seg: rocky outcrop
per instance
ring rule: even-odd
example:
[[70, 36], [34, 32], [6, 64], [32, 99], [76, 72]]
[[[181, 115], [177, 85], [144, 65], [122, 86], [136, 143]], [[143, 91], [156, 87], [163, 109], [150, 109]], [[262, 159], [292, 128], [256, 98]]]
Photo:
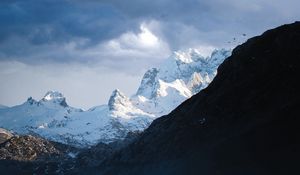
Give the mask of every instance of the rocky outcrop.
[[13, 135], [12, 133], [2, 128], [0, 128], [0, 144], [4, 143], [5, 142], [10, 139]]
[[46, 157], [53, 157], [58, 156], [62, 154], [59, 150], [55, 148], [53, 144], [41, 138], [30, 136], [32, 135], [23, 136], [19, 136], [15, 135], [10, 138], [0, 145], [0, 159], [5, 159], [23, 161], [31, 161], [39, 159], [42, 159]]
[[64, 174], [68, 172], [77, 172], [76, 167], [80, 167], [75, 160], [76, 154], [82, 150], [70, 146], [48, 141], [39, 137], [30, 135], [22, 135], [22, 136], [10, 133], [4, 129], [0, 129], [0, 137], [3, 141], [0, 145], [0, 174], [6, 175], [15, 174]]

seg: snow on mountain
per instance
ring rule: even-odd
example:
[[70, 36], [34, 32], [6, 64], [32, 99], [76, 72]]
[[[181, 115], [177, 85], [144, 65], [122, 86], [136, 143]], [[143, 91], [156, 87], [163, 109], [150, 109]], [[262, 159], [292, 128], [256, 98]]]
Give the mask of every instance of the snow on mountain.
[[30, 97], [25, 103], [17, 106], [6, 108], [0, 108], [0, 126], [18, 133], [25, 134], [37, 134], [51, 140], [77, 146], [86, 146], [93, 145], [99, 142], [108, 143], [125, 138], [127, 133], [131, 131], [141, 131], [148, 127], [154, 119], [168, 113], [189, 97], [198, 92], [209, 84], [217, 73], [217, 68], [232, 52], [224, 49], [214, 51], [210, 57], [203, 57], [196, 49], [191, 49], [186, 52], [175, 52], [159, 67], [148, 70], [145, 74], [138, 89], [136, 94], [129, 98], [118, 89], [114, 90], [109, 100], [107, 105], [97, 106], [85, 111], [71, 107], [67, 104], [66, 99], [61, 92], [53, 91], [49, 91], [41, 100], [37, 101]]
[[57, 99], [49, 100], [51, 99], [46, 99], [50, 92], [48, 92], [44, 98], [39, 101], [37, 101], [31, 97], [28, 98], [26, 102], [20, 105], [4, 109], [0, 109], [0, 126], [4, 128], [12, 130], [19, 133], [37, 133], [44, 137], [43, 133], [40, 134], [40, 130], [48, 128], [60, 127], [64, 126], [68, 118], [74, 114], [82, 111], [83, 110], [70, 107], [68, 106], [63, 96], [59, 100]]
[[20, 105], [5, 109], [0, 109], [0, 127], [6, 128], [22, 134], [36, 134], [51, 140], [73, 145], [78, 146], [83, 146], [92, 145], [101, 142], [107, 143], [124, 138], [129, 131], [140, 131], [146, 128], [153, 119], [154, 115], [147, 114], [140, 110], [130, 106], [130, 103], [126, 97], [116, 89], [110, 99], [110, 104], [95, 107], [85, 111], [68, 106], [65, 98], [61, 93], [54, 91], [49, 91], [41, 100], [37, 101], [30, 97], [26, 102]]
[[67, 102], [66, 104], [66, 100], [62, 93], [55, 91], [48, 91], [44, 97], [43, 97], [41, 101], [46, 102], [50, 104], [54, 103], [55, 104], [59, 104], [64, 107], [68, 107]]
[[188, 52], [176, 52], [159, 67], [148, 70], [143, 77], [141, 84], [135, 96], [132, 97], [132, 100], [136, 106], [146, 112], [159, 116], [167, 114], [185, 100], [207, 86], [215, 76], [217, 72], [217, 68], [231, 53], [231, 51], [223, 49], [214, 51], [210, 57], [201, 56], [201, 53], [195, 49], [189, 49]]

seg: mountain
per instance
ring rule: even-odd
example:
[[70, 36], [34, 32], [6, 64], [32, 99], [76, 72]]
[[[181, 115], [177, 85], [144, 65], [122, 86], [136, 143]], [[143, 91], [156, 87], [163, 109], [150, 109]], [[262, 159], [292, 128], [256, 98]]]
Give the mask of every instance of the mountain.
[[158, 68], [152, 68], [145, 73], [137, 92], [131, 99], [136, 106], [146, 112], [160, 116], [167, 114], [177, 107], [179, 104], [204, 88], [210, 83], [217, 73], [217, 68], [225, 59], [231, 55], [231, 51], [223, 49], [213, 51], [210, 57], [203, 57], [199, 51], [195, 49], [190, 49], [186, 52], [182, 52], [180, 51], [176, 52]]
[[156, 174], [172, 175], [193, 174], [243, 175], [258, 174], [299, 174], [300, 139], [299, 135], [300, 131], [299, 123], [300, 121], [298, 103], [300, 99], [298, 80], [299, 80], [300, 40], [300, 21], [295, 23], [283, 26], [267, 31], [261, 35], [250, 39], [245, 43], [235, 48], [232, 53], [218, 69], [218, 73], [214, 80], [203, 90], [184, 102], [169, 114], [155, 120], [141, 135], [138, 139], [115, 154], [95, 170], [98, 174], [118, 174], [122, 175], [133, 174], [147, 175]]
[[[142, 126], [142, 121], [138, 120], [143, 117], [138, 116], [129, 119], [123, 118], [120, 119], [113, 116], [113, 111], [110, 111], [108, 105], [99, 106], [86, 111], [68, 106], [65, 98], [61, 93], [54, 91], [49, 91], [41, 100], [37, 101], [30, 97], [26, 102], [20, 105], [5, 109], [0, 109], [0, 126], [21, 134], [31, 134], [40, 136], [50, 140], [73, 145], [82, 147], [83, 146], [91, 145], [101, 141], [106, 143], [119, 139], [124, 138], [130, 129], [136, 130], [134, 123], [135, 122]], [[117, 96], [112, 96], [111, 99], [118, 98]], [[134, 111], [130, 111], [135, 115]]]
[[217, 67], [231, 54], [231, 50], [215, 50], [210, 57], [203, 57], [200, 52], [195, 49], [190, 49], [186, 52], [178, 51], [169, 57], [160, 67], [151, 69], [146, 72], [143, 78], [136, 94], [129, 98], [119, 90], [114, 90], [109, 100], [107, 105], [96, 106], [86, 111], [69, 106], [65, 98], [62, 93], [55, 91], [48, 91], [41, 100], [36, 100], [30, 97], [26, 102], [20, 105], [7, 108], [0, 108], [0, 127], [8, 129], [21, 134], [30, 134], [37, 135], [50, 140], [79, 147], [85, 147], [94, 145], [100, 142], [105, 143], [109, 143], [124, 139], [131, 132], [138, 132], [142, 131], [148, 127], [154, 119], [168, 113], [185, 100], [207, 86], [212, 80], [217, 72]]

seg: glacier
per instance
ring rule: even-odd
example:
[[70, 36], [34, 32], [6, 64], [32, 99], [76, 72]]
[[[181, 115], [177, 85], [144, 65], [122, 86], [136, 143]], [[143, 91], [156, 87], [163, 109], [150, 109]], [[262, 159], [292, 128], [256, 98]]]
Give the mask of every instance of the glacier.
[[205, 57], [196, 49], [189, 49], [186, 51], [179, 51], [175, 52], [158, 67], [150, 69], [145, 73], [136, 94], [128, 97], [118, 89], [113, 91], [107, 104], [99, 106], [93, 107], [85, 111], [81, 109], [74, 108], [68, 105], [66, 99], [61, 92], [51, 91], [47, 92], [43, 98], [38, 101], [30, 97], [23, 104], [11, 107], [0, 107], [0, 127], [10, 130], [19, 134], [27, 134], [38, 135], [50, 140], [79, 147], [86, 147], [94, 145], [100, 142], [108, 143], [124, 139], [129, 132], [140, 132], [147, 128], [153, 120], [170, 112], [184, 101], [208, 86], [216, 75], [218, 66], [228, 57], [231, 55], [231, 50], [223, 49], [214, 50], [209, 57]]

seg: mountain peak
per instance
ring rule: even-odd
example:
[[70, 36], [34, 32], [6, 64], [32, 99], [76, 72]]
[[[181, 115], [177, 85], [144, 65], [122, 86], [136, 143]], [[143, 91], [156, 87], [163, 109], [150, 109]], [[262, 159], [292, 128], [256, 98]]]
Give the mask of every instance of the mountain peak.
[[121, 96], [125, 95], [118, 89], [115, 89], [112, 93], [111, 97]]
[[157, 68], [154, 68], [150, 69], [144, 74], [140, 87], [139, 87], [137, 92], [136, 95], [141, 95], [147, 98], [149, 98], [153, 97], [153, 88], [151, 87], [155, 86], [156, 80], [157, 75], [159, 71]]
[[68, 106], [66, 102], [66, 100], [62, 93], [61, 93], [57, 91], [48, 91], [42, 99], [42, 101], [47, 102], [52, 102], [57, 103], [65, 107], [67, 107]]
[[112, 110], [116, 109], [118, 105], [124, 105], [129, 102], [129, 100], [119, 89], [115, 89], [112, 93], [112, 95], [110, 97], [108, 104], [110, 110]]
[[31, 97], [29, 97], [26, 102], [30, 104], [31, 105], [39, 103], [34, 99]]
[[64, 98], [63, 94], [57, 91], [48, 91], [43, 98], [45, 101], [49, 101], [55, 99], [59, 99]]
[[180, 51], [182, 50], [176, 51], [175, 51], [169, 59], [175, 60], [183, 63], [188, 64], [194, 62], [196, 62], [200, 60], [205, 60], [210, 56], [206, 56], [201, 53], [202, 52], [194, 48], [190, 48], [185, 51]]

